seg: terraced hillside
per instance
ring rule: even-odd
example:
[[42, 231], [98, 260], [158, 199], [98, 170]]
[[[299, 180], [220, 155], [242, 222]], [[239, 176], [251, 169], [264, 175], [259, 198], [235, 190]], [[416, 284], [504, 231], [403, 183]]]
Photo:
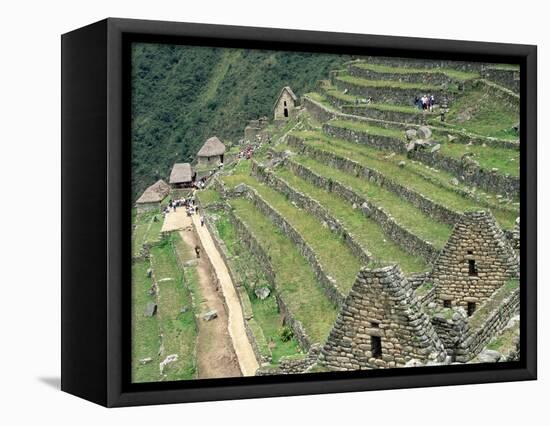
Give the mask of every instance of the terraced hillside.
[[[514, 357], [519, 327], [518, 249], [519, 245], [519, 98], [513, 87], [516, 69], [446, 62], [435, 68], [419, 61], [361, 59], [346, 63], [319, 83], [316, 91], [302, 94], [300, 104], [286, 120], [276, 120], [261, 130], [267, 134], [234, 151], [236, 160], [227, 161], [208, 180], [207, 189], [195, 191], [202, 218], [199, 229], [210, 234], [235, 286], [246, 332], [261, 375], [397, 367], [455, 362], [485, 362], [487, 349], [498, 350], [503, 360]], [[134, 218], [133, 248], [137, 304], [146, 305], [147, 268], [153, 268], [154, 278], [170, 265], [170, 256], [162, 251], [168, 242], [178, 256], [181, 240], [171, 232], [160, 238], [160, 224], [149, 212]], [[176, 323], [167, 327], [162, 322], [176, 306], [159, 304], [159, 314], [151, 321], [135, 316], [135, 325], [143, 330], [142, 344], [134, 347], [134, 362], [145, 356], [144, 348], [157, 345], [155, 332], [183, 334]], [[172, 297], [201, 297], [192, 268], [181, 267], [168, 273], [184, 283]], [[183, 379], [196, 375], [196, 353], [189, 364], [173, 364], [167, 373]], [[156, 374], [146, 362], [136, 368], [136, 376], [143, 381]], [[436, 104], [421, 110], [414, 101], [433, 94]], [[201, 340], [201, 329], [195, 325], [187, 340]], [[191, 300], [191, 319], [199, 316], [195, 301]]]
[[[518, 118], [518, 105], [495, 102], [479, 71], [439, 68], [399, 67], [356, 61], [347, 64], [346, 69], [332, 72], [330, 80], [321, 81], [318, 91], [303, 95], [303, 107], [298, 116], [278, 129], [270, 144], [259, 147], [252, 160], [241, 160], [221, 173], [211, 187], [217, 195], [216, 210], [210, 210], [215, 221], [221, 217], [238, 222], [240, 241], [255, 241], [250, 244], [241, 244], [241, 254], [259, 259], [270, 272], [266, 279], [284, 311], [288, 323], [303, 352], [326, 341], [336, 315], [352, 286], [361, 267], [375, 268], [397, 263], [422, 296], [432, 288], [430, 283], [421, 284], [430, 273], [432, 264], [448, 241], [455, 225], [466, 211], [491, 211], [501, 229], [511, 231], [516, 225], [519, 203], [519, 141], [513, 128]], [[430, 111], [423, 111], [414, 106], [414, 98], [425, 94], [434, 94], [439, 103]], [[416, 140], [422, 147], [409, 148]], [[507, 88], [490, 89], [501, 90], [508, 96]]]

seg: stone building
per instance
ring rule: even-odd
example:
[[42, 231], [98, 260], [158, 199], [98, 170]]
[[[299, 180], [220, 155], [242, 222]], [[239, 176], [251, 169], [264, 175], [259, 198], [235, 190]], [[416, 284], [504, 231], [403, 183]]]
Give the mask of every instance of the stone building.
[[268, 117], [261, 117], [255, 120], [250, 120], [248, 124], [244, 130], [244, 141], [247, 143], [262, 142], [266, 140], [269, 135], [265, 130], [268, 124]]
[[214, 167], [223, 162], [226, 149], [225, 145], [215, 136], [208, 139], [201, 148], [197, 154], [197, 165], [201, 167]]
[[174, 188], [188, 188], [192, 187], [194, 180], [195, 175], [191, 166], [189, 163], [176, 163], [173, 167], [170, 176], [170, 185]]
[[517, 256], [490, 212], [482, 211], [478, 212], [466, 212], [456, 225], [448, 241], [434, 263], [432, 278], [436, 293], [436, 302], [446, 307], [462, 306], [470, 315], [506, 282], [519, 277], [519, 264]]
[[412, 362], [424, 364], [431, 363], [443, 363], [446, 359], [446, 351], [429, 318], [421, 308], [410, 284], [397, 265], [372, 270], [362, 269], [343, 305], [333, 328], [321, 352], [319, 362], [329, 369], [343, 371], [365, 369], [403, 367]]
[[283, 120], [288, 120], [294, 116], [296, 109], [298, 105], [298, 99], [290, 87], [286, 86], [282, 88], [282, 89], [275, 103], [273, 108], [274, 120], [279, 121]]
[[156, 183], [148, 187], [138, 199], [136, 202], [137, 211], [140, 213], [150, 211], [159, 211], [161, 202], [170, 192], [170, 187], [167, 183], [162, 180], [158, 180]]

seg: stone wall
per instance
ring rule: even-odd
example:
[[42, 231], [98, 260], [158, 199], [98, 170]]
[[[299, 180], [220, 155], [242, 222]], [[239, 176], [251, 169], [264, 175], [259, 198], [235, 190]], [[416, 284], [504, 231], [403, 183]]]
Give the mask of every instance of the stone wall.
[[342, 108], [343, 113], [353, 115], [380, 120], [403, 123], [421, 125], [426, 123], [427, 118], [437, 114], [428, 112], [424, 112], [420, 110], [412, 112], [385, 110], [372, 107], [367, 104], [359, 105], [343, 105]]
[[333, 118], [337, 115], [337, 112], [331, 111], [327, 107], [316, 101], [310, 98], [307, 95], [302, 98], [304, 107], [312, 117], [318, 121], [323, 122], [327, 121]]
[[265, 200], [259, 194], [256, 190], [250, 188], [246, 196], [251, 199], [256, 208], [272, 221], [286, 236], [290, 238], [300, 252], [308, 262], [312, 268], [318, 282], [331, 302], [336, 306], [340, 306], [344, 298], [344, 293], [333, 278], [326, 273], [315, 252], [309, 245], [298, 231], [273, 207]]
[[505, 87], [510, 90], [518, 94], [520, 93], [520, 72], [518, 68], [517, 70], [511, 69], [500, 69], [496, 67], [487, 67], [482, 70], [482, 74], [483, 78]]
[[237, 232], [243, 245], [254, 255], [263, 266], [265, 274], [271, 285], [277, 291], [276, 298], [279, 310], [285, 324], [291, 328], [294, 336], [303, 350], [308, 351], [311, 345], [311, 339], [307, 334], [302, 324], [299, 320], [295, 319], [292, 313], [288, 308], [284, 300], [279, 293], [279, 289], [277, 285], [275, 272], [272, 266], [270, 257], [259, 242], [253, 233], [243, 221], [230, 210], [229, 215], [231, 220], [234, 224]]
[[485, 319], [480, 326], [474, 329], [470, 328], [465, 337], [455, 352], [456, 362], [467, 362], [479, 354], [488, 343], [503, 330], [511, 319], [513, 317], [519, 313], [520, 297], [520, 289], [518, 288], [499, 304], [494, 309]]
[[362, 165], [355, 161], [315, 147], [304, 142], [299, 138], [293, 135], [289, 135], [287, 139], [287, 143], [312, 158], [355, 176], [361, 177], [389, 190], [405, 200], [409, 202], [427, 215], [441, 222], [453, 225], [460, 219], [461, 214], [451, 210], [444, 206], [430, 199], [426, 196], [394, 181], [378, 171], [372, 168]]
[[373, 80], [388, 80], [412, 83], [439, 85], [447, 85], [458, 81], [450, 77], [446, 74], [442, 72], [412, 72], [408, 73], [382, 72], [364, 68], [350, 63], [348, 67], [349, 74], [358, 77]]
[[331, 215], [320, 203], [308, 196], [294, 189], [283, 179], [278, 177], [254, 161], [252, 168], [252, 173], [259, 181], [264, 183], [285, 195], [292, 202], [297, 206], [311, 214], [318, 219], [333, 232], [341, 237], [343, 241], [347, 244], [353, 254], [360, 259], [364, 264], [368, 264], [372, 257], [367, 248], [362, 246], [350, 232], [346, 229], [342, 223]]
[[[339, 79], [335, 79], [336, 86], [342, 91], [346, 90], [353, 95], [365, 98], [372, 98], [373, 103], [382, 103], [403, 105], [414, 106], [414, 98], [426, 93], [424, 90], [416, 88], [403, 88], [387, 86], [362, 86]], [[429, 91], [437, 99], [441, 99], [446, 98], [450, 104], [455, 96], [451, 91], [440, 89]]]
[[[438, 152], [432, 152], [429, 150], [418, 150], [409, 152], [410, 158], [420, 161], [430, 166], [444, 170], [462, 179], [466, 182], [484, 189], [491, 192], [494, 192], [516, 198], [519, 193], [519, 178], [512, 176], [499, 174], [499, 173], [485, 170], [472, 161], [468, 161], [468, 157], [460, 159], [443, 155]], [[347, 140], [361, 144], [365, 144], [379, 149], [403, 154], [407, 154], [406, 145], [404, 141], [391, 137], [370, 135], [364, 132], [334, 126], [326, 122], [323, 126], [323, 131], [330, 136]]]
[[299, 356], [285, 357], [280, 358], [278, 366], [274, 368], [267, 367], [259, 369], [255, 374], [259, 376], [274, 375], [299, 374], [303, 373], [318, 361], [321, 348], [320, 344], [316, 344], [312, 346], [307, 354]]
[[[294, 117], [296, 111], [295, 106], [295, 101], [287, 90], [283, 90], [280, 96], [277, 101], [277, 103], [274, 108], [274, 120], [288, 120]], [[285, 117], [284, 112], [285, 109], [287, 109], [288, 115], [289, 116]], [[284, 105], [286, 101], [286, 106]]]
[[330, 192], [333, 192], [353, 205], [356, 205], [364, 215], [371, 218], [380, 225], [385, 234], [393, 241], [409, 253], [423, 257], [426, 261], [431, 262], [437, 254], [437, 249], [430, 243], [423, 240], [397, 223], [395, 219], [378, 206], [372, 204], [369, 200], [359, 195], [346, 186], [321, 176], [312, 171], [308, 168], [290, 159], [286, 159], [286, 163], [293, 173], [309, 182]]
[[441, 304], [446, 300], [453, 306], [461, 306], [467, 309], [468, 303], [474, 303], [479, 306], [507, 281], [519, 276], [519, 266], [517, 257], [507, 241], [502, 230], [498, 226], [494, 218], [490, 212], [466, 212], [460, 222], [456, 224], [454, 230], [445, 246], [434, 263], [431, 279], [436, 287], [437, 299]]
[[456, 308], [443, 308], [431, 313], [431, 320], [432, 324], [445, 347], [447, 354], [448, 355], [455, 359], [457, 349], [464, 340], [468, 330], [467, 321], [467, 317], [463, 309], [454, 307]]
[[492, 98], [496, 99], [510, 108], [514, 109], [518, 116], [518, 122], [519, 120], [520, 96], [516, 93], [509, 89], [491, 81], [482, 79], [477, 81], [476, 83], [482, 85], [483, 90]]
[[431, 324], [429, 317], [424, 313], [415, 297], [410, 284], [402, 274], [398, 266], [394, 265], [374, 270], [362, 269], [341, 310], [326, 343], [321, 350], [320, 363], [331, 370], [344, 371], [383, 368], [405, 367], [409, 361], [416, 360], [423, 364], [445, 362], [446, 353], [442, 343]]
[[392, 66], [419, 68], [426, 68], [430, 69], [435, 68], [449, 68], [464, 71], [479, 71], [490, 64], [482, 62], [464, 61], [457, 61], [445, 59], [438, 59], [408, 58], [374, 56], [360, 57], [368, 63]]

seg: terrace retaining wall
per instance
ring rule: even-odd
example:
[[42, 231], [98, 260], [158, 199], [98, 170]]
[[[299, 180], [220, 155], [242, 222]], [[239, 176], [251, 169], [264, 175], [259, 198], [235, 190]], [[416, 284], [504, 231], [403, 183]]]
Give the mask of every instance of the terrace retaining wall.
[[337, 307], [341, 306], [345, 296], [335, 279], [327, 274], [319, 261], [315, 252], [309, 245], [298, 231], [273, 207], [265, 200], [259, 194], [256, 190], [250, 188], [247, 197], [251, 199], [256, 208], [271, 220], [285, 235], [291, 239], [301, 253], [306, 259], [313, 270], [317, 280], [323, 289], [329, 300]]
[[294, 189], [283, 179], [268, 171], [263, 167], [254, 162], [252, 169], [252, 173], [256, 176], [258, 180], [264, 183], [285, 195], [289, 200], [315, 217], [325, 224], [334, 233], [340, 236], [350, 249], [354, 256], [358, 257], [365, 265], [368, 264], [372, 256], [365, 247], [363, 247], [338, 219], [334, 218], [319, 202], [308, 196]]
[[442, 72], [416, 72], [402, 73], [387, 71], [377, 71], [361, 67], [357, 65], [351, 64], [348, 67], [349, 74], [357, 77], [374, 80], [387, 80], [404, 82], [437, 85], [450, 84], [461, 80], [454, 79]]
[[333, 166], [337, 169], [368, 180], [394, 193], [400, 197], [408, 201], [424, 213], [446, 224], [453, 225], [460, 220], [461, 214], [451, 210], [444, 206], [435, 202], [422, 194], [412, 190], [394, 181], [383, 174], [376, 170], [360, 164], [353, 160], [314, 147], [304, 142], [299, 138], [293, 135], [289, 135], [287, 139], [288, 144], [298, 149], [310, 157], [323, 163]]
[[364, 132], [334, 126], [326, 122], [323, 126], [323, 131], [330, 136], [347, 140], [357, 143], [372, 146], [378, 149], [394, 152], [407, 155], [411, 158], [418, 160], [432, 167], [443, 169], [448, 172], [471, 184], [482, 188], [488, 191], [506, 195], [512, 197], [516, 197], [519, 192], [519, 178], [508, 175], [503, 175], [496, 172], [486, 171], [473, 162], [442, 155], [437, 152], [432, 152], [428, 150], [418, 150], [407, 153], [405, 141], [387, 136], [370, 135]]
[[439, 252], [431, 243], [423, 240], [401, 226], [387, 213], [381, 208], [375, 205], [346, 186], [328, 179], [317, 174], [308, 168], [287, 158], [286, 162], [293, 173], [309, 182], [330, 192], [333, 192], [352, 204], [358, 206], [362, 213], [376, 221], [381, 227], [384, 232], [391, 240], [395, 242], [407, 252], [411, 254], [420, 256], [428, 262], [432, 261]]

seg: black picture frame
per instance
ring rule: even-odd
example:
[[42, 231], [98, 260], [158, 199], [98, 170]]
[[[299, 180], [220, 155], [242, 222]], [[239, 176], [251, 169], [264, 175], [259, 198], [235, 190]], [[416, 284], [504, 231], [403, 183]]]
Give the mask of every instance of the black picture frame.
[[[537, 46], [415, 38], [153, 21], [109, 18], [63, 35], [62, 44], [62, 390], [108, 407], [372, 390], [527, 380], [536, 380], [537, 207], [536, 201], [537, 111]], [[231, 47], [461, 60], [520, 64], [520, 83], [521, 281], [521, 360], [516, 362], [428, 367], [333, 373], [199, 380], [178, 382], [133, 384], [129, 382], [129, 321], [130, 209], [129, 125], [130, 113], [129, 44], [137, 41]]]

